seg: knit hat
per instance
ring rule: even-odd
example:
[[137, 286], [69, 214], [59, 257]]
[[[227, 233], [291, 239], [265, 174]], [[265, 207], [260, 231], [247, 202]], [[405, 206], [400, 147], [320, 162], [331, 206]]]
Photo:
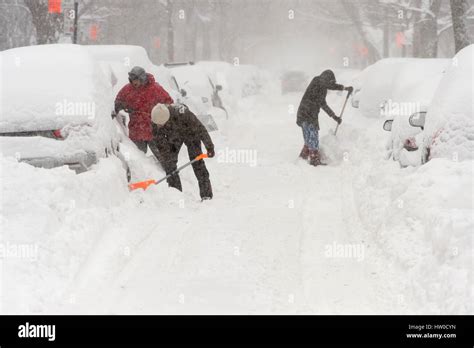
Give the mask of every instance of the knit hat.
[[170, 112], [166, 104], [158, 104], [152, 109], [151, 116], [152, 122], [158, 125], [162, 126], [166, 124], [170, 117]]

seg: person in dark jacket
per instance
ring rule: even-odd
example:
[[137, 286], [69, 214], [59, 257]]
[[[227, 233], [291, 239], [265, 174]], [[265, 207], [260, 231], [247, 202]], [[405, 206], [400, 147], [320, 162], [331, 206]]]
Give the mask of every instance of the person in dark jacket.
[[321, 161], [321, 155], [319, 149], [319, 122], [318, 117], [321, 108], [340, 125], [342, 121], [326, 103], [327, 90], [346, 90], [352, 93], [353, 87], [345, 87], [341, 84], [337, 84], [334, 73], [330, 70], [326, 70], [320, 75], [315, 77], [308, 86], [301, 100], [297, 113], [297, 125], [302, 128], [304, 141], [303, 149], [301, 150], [300, 157], [306, 160], [309, 158], [311, 165], [315, 166], [323, 164]]
[[146, 153], [148, 145], [156, 157], [156, 150], [151, 142], [152, 138], [151, 110], [157, 103], [170, 104], [174, 102], [164, 88], [156, 82], [154, 76], [148, 73], [141, 67], [135, 66], [128, 74], [130, 83], [123, 87], [118, 94], [115, 101], [115, 111], [116, 115], [120, 110], [125, 110], [129, 112], [130, 116], [130, 121], [128, 126], [130, 138], [140, 150]]
[[[154, 130], [154, 138], [153, 142], [160, 153], [159, 160], [163, 167], [167, 175], [177, 169], [178, 154], [183, 144], [187, 147], [190, 160], [192, 160], [202, 153], [201, 142], [203, 143], [210, 158], [215, 157], [214, 145], [208, 132], [204, 126], [194, 114], [185, 105], [179, 104], [166, 105], [164, 104], [157, 104], [152, 111], [152, 121], [155, 125]], [[193, 162], [192, 166], [199, 185], [201, 200], [212, 199], [213, 194], [208, 171], [203, 160]], [[168, 178], [168, 185], [182, 191], [182, 187], [179, 175], [176, 174]]]

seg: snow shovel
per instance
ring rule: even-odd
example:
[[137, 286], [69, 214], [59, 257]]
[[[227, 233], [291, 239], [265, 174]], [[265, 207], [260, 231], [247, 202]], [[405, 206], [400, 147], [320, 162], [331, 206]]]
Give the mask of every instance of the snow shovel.
[[[342, 120], [342, 116], [346, 106], [348, 100], [351, 94], [351, 92], [348, 92], [347, 96], [346, 98], [342, 109], [340, 115], [341, 120]], [[334, 134], [336, 136], [339, 125], [339, 123], [338, 123], [335, 129]]]
[[189, 166], [196, 162], [205, 158], [209, 158], [207, 154], [201, 154], [189, 162], [177, 168], [176, 170], [162, 178], [158, 180], [152, 180], [154, 179], [133, 183], [129, 184], [129, 190], [131, 191], [142, 188], [141, 189], [145, 190], [151, 185], [156, 185], [166, 180], [173, 175], [177, 174], [178, 173], [184, 168]]

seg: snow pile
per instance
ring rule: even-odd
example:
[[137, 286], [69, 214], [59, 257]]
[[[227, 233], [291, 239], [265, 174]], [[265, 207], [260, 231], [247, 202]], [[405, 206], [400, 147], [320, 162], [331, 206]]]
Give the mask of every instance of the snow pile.
[[186, 90], [186, 92], [193, 96], [205, 97], [210, 99], [213, 93], [212, 86], [207, 75], [204, 70], [196, 66], [192, 65], [187, 65], [183, 66], [178, 66], [171, 69], [173, 75], [176, 79], [178, 83], [180, 88]]
[[121, 162], [115, 157], [101, 160], [91, 171], [78, 175], [66, 167], [60, 167], [51, 170], [33, 167], [10, 158], [0, 157], [2, 191], [1, 216], [2, 245], [11, 249], [22, 249], [29, 252], [0, 259], [3, 268], [2, 283], [12, 285], [3, 287], [1, 313], [40, 313], [56, 304], [67, 303], [73, 294], [65, 292], [66, 284], [73, 280], [96, 243], [107, 229], [110, 222], [109, 211], [127, 199], [128, 192]]
[[[410, 153], [402, 150], [407, 139], [414, 137], [423, 130], [418, 127], [414, 127], [409, 124], [409, 117], [413, 114], [419, 112], [426, 112], [441, 79], [443, 77], [447, 67], [451, 60], [447, 59], [415, 59], [408, 62], [401, 67], [393, 82], [393, 91], [383, 110], [383, 116], [387, 119], [393, 119], [392, 128], [390, 133], [389, 148], [395, 160], [399, 160], [405, 165], [410, 162], [403, 159], [409, 157]], [[419, 164], [421, 159], [420, 154], [413, 154], [415, 163]]]
[[474, 227], [472, 191], [473, 161], [456, 162], [445, 159], [435, 159], [420, 167], [401, 169], [396, 162], [382, 160], [383, 149], [380, 145], [384, 135], [377, 124], [370, 125], [364, 117], [358, 122], [364, 124], [364, 133], [359, 133], [359, 137], [346, 142], [344, 136], [339, 138], [345, 148], [349, 148], [347, 156], [349, 168], [346, 172], [350, 173], [355, 203], [362, 223], [377, 248], [379, 260], [384, 260], [390, 267], [385, 269], [390, 288], [400, 290], [386, 301], [391, 301], [397, 305], [396, 313], [435, 314], [465, 314], [472, 313], [472, 232]]
[[87, 51], [82, 46], [61, 44], [17, 48], [5, 51], [0, 53], [3, 87], [3, 91], [0, 95], [0, 132], [11, 132], [49, 130], [60, 130], [65, 140], [61, 141], [44, 137], [4, 137], [0, 138], [2, 154], [12, 156], [19, 154], [24, 158], [57, 156], [61, 154], [65, 156], [87, 151], [98, 154], [103, 153], [105, 148], [118, 141], [118, 135], [110, 117], [113, 103], [112, 87], [101, 66], [93, 61]]
[[225, 62], [205, 61], [197, 62], [196, 66], [202, 69], [212, 79], [213, 83], [221, 85], [224, 88], [219, 93], [225, 107], [230, 109], [231, 114], [237, 113], [240, 108], [238, 105], [243, 98], [254, 97], [271, 94], [278, 90], [280, 83], [270, 72], [251, 65], [236, 65]]
[[354, 78], [354, 88], [361, 88], [360, 94], [358, 97], [360, 101], [359, 107], [364, 116], [378, 118], [381, 116], [381, 107], [383, 103], [391, 97], [394, 87], [394, 82], [401, 68], [406, 64], [414, 61], [417, 59], [389, 58], [383, 59], [368, 67]]
[[65, 124], [79, 124], [90, 123], [98, 115], [110, 114], [111, 96], [103, 77], [101, 70], [81, 46], [62, 44], [17, 48], [0, 52], [1, 70], [3, 88], [0, 101], [0, 129], [4, 132], [17, 131], [61, 129]]
[[474, 109], [473, 86], [473, 58], [474, 45], [470, 45], [459, 52], [453, 59], [440, 83], [438, 88], [434, 96], [426, 117], [424, 142], [425, 146], [430, 148], [430, 158], [442, 157], [451, 159], [455, 161], [469, 159], [473, 159], [474, 149]]

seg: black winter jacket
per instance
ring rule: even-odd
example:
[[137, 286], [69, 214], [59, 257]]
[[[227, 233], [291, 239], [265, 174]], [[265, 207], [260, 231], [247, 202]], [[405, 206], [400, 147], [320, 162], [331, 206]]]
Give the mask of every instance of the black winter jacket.
[[160, 148], [166, 148], [166, 146], [170, 144], [177, 145], [203, 142], [207, 151], [214, 150], [214, 145], [208, 132], [204, 125], [199, 120], [185, 105], [179, 104], [173, 104], [168, 106], [170, 113], [170, 118], [163, 127], [159, 128], [153, 125], [153, 130], [154, 140]]
[[297, 113], [297, 125], [301, 127], [303, 122], [307, 122], [314, 125], [319, 131], [319, 123], [318, 118], [321, 107], [330, 117], [334, 118], [337, 117], [331, 108], [326, 103], [327, 90], [343, 90], [344, 86], [336, 83], [335, 74], [330, 70], [326, 70], [318, 76], [313, 79], [307, 88], [300, 103]]

